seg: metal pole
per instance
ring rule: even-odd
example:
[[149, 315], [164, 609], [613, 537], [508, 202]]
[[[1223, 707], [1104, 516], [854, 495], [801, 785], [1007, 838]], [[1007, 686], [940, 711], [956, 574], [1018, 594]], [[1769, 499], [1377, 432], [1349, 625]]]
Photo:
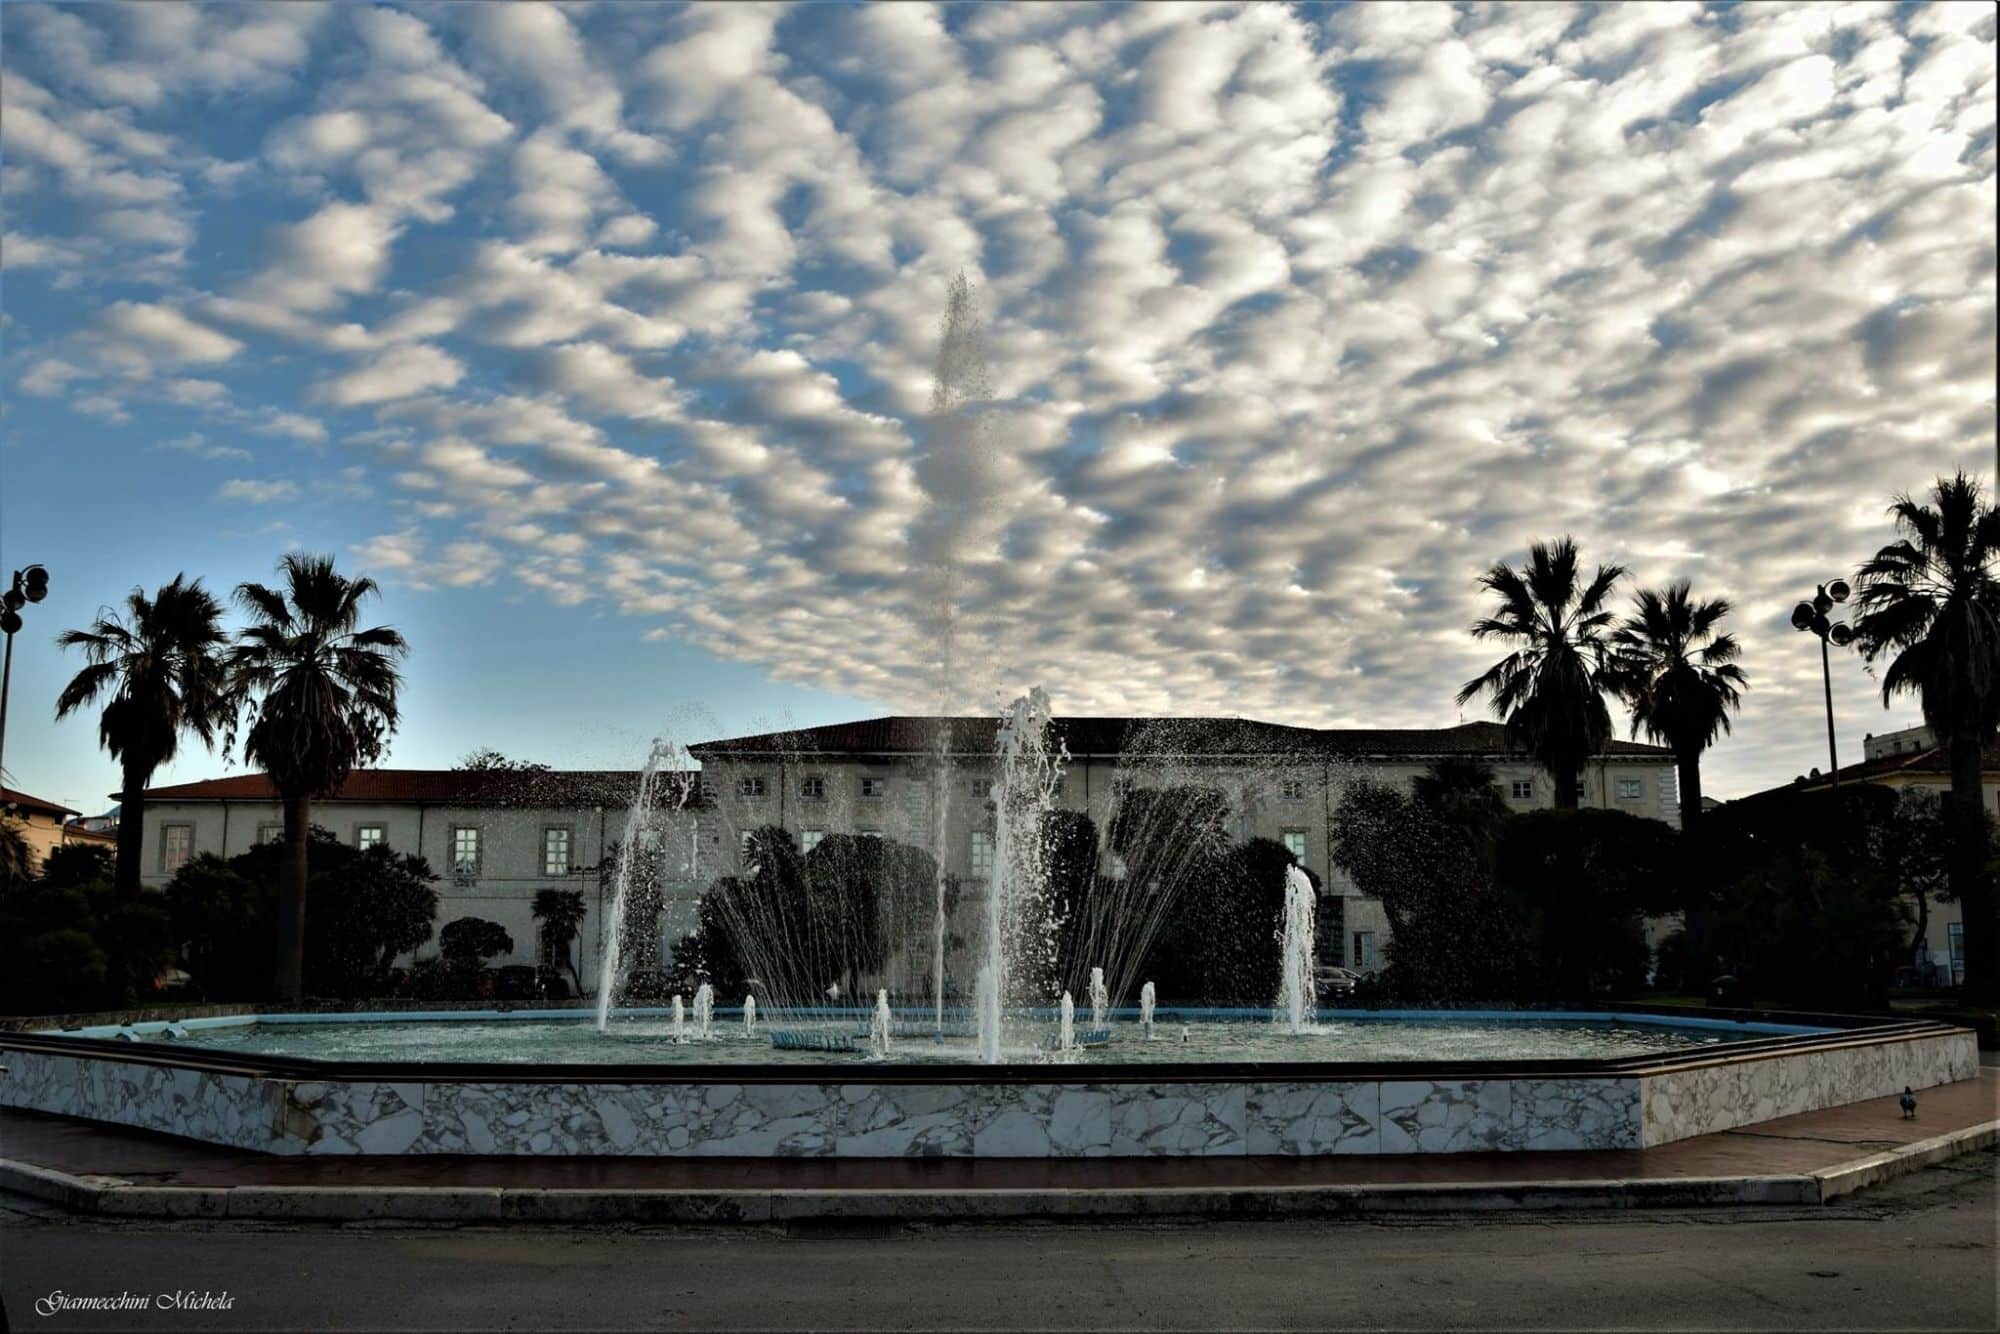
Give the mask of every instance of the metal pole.
[[1827, 637], [1821, 635], [1822, 645], [1823, 683], [1824, 687], [1829, 748], [1831, 789], [1838, 792], [1838, 764], [1830, 681], [1830, 661]]
[[14, 636], [12, 632], [5, 634], [4, 667], [0, 667], [0, 782], [4, 782], [4, 747], [6, 727], [7, 701], [11, 683], [11, 661]]

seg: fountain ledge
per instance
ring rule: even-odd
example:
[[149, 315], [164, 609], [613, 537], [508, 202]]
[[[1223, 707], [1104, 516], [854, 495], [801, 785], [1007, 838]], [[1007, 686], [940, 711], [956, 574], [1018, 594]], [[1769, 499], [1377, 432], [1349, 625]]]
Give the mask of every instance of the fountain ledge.
[[1720, 1045], [1689, 1054], [1611, 1060], [1262, 1066], [1191, 1063], [1105, 1067], [943, 1066], [802, 1070], [797, 1067], [534, 1067], [416, 1063], [400, 1066], [254, 1057], [152, 1043], [40, 1034], [0, 1034], [0, 1105], [110, 1122], [273, 1154], [389, 1154], [923, 1157], [1040, 1157], [1381, 1154], [1632, 1149], [1977, 1076], [1975, 1035], [1940, 1024], [1906, 1023]]

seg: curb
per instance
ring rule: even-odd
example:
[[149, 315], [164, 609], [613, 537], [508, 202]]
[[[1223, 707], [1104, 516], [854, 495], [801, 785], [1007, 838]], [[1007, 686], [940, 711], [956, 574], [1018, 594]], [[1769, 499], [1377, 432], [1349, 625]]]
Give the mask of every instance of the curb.
[[126, 1218], [341, 1222], [381, 1221], [570, 1223], [603, 1222], [754, 1224], [821, 1219], [912, 1221], [1115, 1218], [1202, 1218], [1239, 1219], [1560, 1210], [1822, 1204], [1900, 1175], [2000, 1143], [2000, 1120], [1857, 1159], [1814, 1174], [1589, 1181], [1296, 1187], [1186, 1187], [1145, 1190], [1081, 1189], [724, 1191], [441, 1187], [133, 1186], [114, 1177], [78, 1176], [0, 1158], [0, 1188], [81, 1214]]

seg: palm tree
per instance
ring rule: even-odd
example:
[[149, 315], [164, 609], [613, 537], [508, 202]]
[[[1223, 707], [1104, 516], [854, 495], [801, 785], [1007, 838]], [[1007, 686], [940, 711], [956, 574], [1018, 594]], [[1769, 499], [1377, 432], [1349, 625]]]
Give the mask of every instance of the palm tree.
[[1899, 693], [1917, 694], [1925, 721], [1947, 751], [1950, 771], [1950, 887], [1962, 906], [1966, 940], [1966, 986], [1971, 997], [1984, 1004], [2000, 997], [2000, 952], [1986, 847], [1987, 834], [1982, 795], [1983, 753], [2000, 720], [2000, 582], [1993, 567], [2000, 556], [2000, 513], [1984, 502], [1979, 484], [1962, 472], [1951, 478], [1937, 478], [1927, 506], [1906, 494], [1897, 496], [1889, 509], [1902, 538], [1882, 548], [1858, 570], [1855, 629], [1857, 646], [1869, 661], [1893, 654], [1881, 680], [1885, 706]]
[[150, 597], [136, 587], [127, 597], [124, 616], [104, 608], [88, 629], [68, 631], [57, 638], [61, 647], [82, 649], [88, 664], [60, 692], [55, 711], [58, 720], [101, 699], [100, 744], [123, 769], [114, 888], [121, 897], [137, 897], [141, 887], [145, 789], [156, 769], [174, 759], [183, 734], [191, 734], [206, 746], [227, 748], [234, 731], [238, 703], [226, 667], [221, 605], [199, 582], [179, 574]]
[[239, 689], [255, 701], [244, 747], [245, 758], [267, 770], [283, 806], [284, 854], [280, 864], [276, 988], [280, 999], [298, 1000], [302, 984], [308, 837], [311, 799], [337, 790], [354, 767], [378, 760], [397, 724], [398, 661], [408, 650], [402, 635], [388, 627], [356, 629], [361, 603], [379, 590], [373, 579], [338, 574], [330, 557], [288, 553], [278, 565], [285, 585], [277, 589], [246, 581], [235, 596], [250, 617], [229, 660]]
[[1702, 811], [1700, 764], [1702, 753], [1731, 728], [1730, 713], [1738, 708], [1748, 679], [1735, 662], [1741, 649], [1732, 634], [1716, 632], [1718, 624], [1732, 609], [1727, 599], [1693, 600], [1689, 581], [1682, 580], [1663, 589], [1644, 589], [1635, 596], [1634, 609], [1612, 636], [1616, 688], [1632, 708], [1632, 735], [1644, 734], [1673, 751], [1677, 765], [1682, 831], [1693, 839]]
[[1587, 585], [1579, 586], [1580, 560], [1574, 540], [1566, 536], [1554, 544], [1532, 543], [1526, 567], [1518, 571], [1501, 561], [1481, 576], [1480, 585], [1498, 596], [1498, 611], [1473, 623], [1473, 636], [1511, 641], [1515, 650], [1460, 690], [1455, 699], [1461, 705], [1483, 692], [1506, 725], [1509, 741], [1542, 763], [1553, 777], [1557, 808], [1574, 809], [1579, 805], [1578, 775], [1586, 760], [1603, 749], [1613, 729], [1603, 695], [1611, 681], [1607, 633], [1613, 616], [1604, 603], [1625, 569], [1615, 565], [1599, 565]]
[[558, 962], [568, 972], [577, 995], [582, 995], [580, 976], [572, 951], [581, 924], [587, 912], [582, 891], [545, 888], [537, 891], [532, 902], [532, 915], [540, 924], [540, 942], [544, 965], [555, 966]]

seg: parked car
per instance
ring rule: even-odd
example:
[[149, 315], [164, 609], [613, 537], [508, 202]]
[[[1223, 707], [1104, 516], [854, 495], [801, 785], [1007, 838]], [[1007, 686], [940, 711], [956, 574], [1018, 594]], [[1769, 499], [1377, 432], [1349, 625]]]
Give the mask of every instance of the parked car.
[[1353, 970], [1341, 966], [1323, 965], [1316, 969], [1316, 982], [1322, 1000], [1350, 997], [1356, 993], [1362, 980], [1361, 975]]

